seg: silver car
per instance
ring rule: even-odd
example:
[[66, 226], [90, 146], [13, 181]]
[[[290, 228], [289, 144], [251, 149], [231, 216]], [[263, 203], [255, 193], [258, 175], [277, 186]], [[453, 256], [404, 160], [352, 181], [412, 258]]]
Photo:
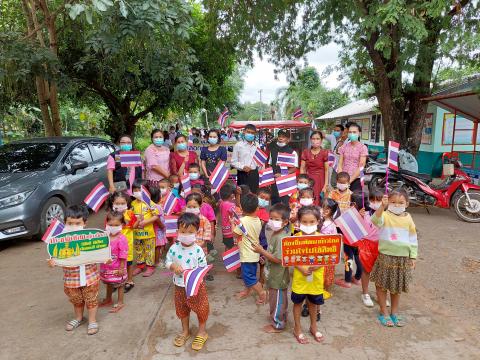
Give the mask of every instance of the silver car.
[[93, 187], [102, 181], [108, 187], [106, 165], [108, 155], [115, 150], [114, 144], [103, 139], [83, 137], [52, 137], [18, 141], [5, 144], [0, 146], [0, 241], [21, 237], [41, 236], [46, 230], [51, 221], [55, 218], [63, 219], [63, 215], [66, 207], [75, 204], [81, 204]]

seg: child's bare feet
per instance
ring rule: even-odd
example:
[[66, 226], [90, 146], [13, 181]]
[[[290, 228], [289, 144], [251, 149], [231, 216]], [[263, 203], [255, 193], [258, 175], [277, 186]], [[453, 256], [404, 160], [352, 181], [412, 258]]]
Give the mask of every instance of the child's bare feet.
[[262, 305], [265, 304], [267, 296], [267, 292], [266, 291], [262, 291], [262, 293], [261, 293], [256, 301], [257, 306], [258, 305]]
[[237, 299], [240, 300], [247, 298], [250, 294], [251, 293], [251, 289], [244, 289], [244, 290], [237, 293], [236, 296]]
[[263, 327], [263, 331], [267, 333], [279, 333], [283, 332], [283, 329], [278, 329], [274, 328], [270, 323], [269, 325], [266, 325]]
[[99, 304], [98, 306], [101, 307], [106, 307], [112, 305], [113, 305], [113, 300], [111, 299], [103, 299]]

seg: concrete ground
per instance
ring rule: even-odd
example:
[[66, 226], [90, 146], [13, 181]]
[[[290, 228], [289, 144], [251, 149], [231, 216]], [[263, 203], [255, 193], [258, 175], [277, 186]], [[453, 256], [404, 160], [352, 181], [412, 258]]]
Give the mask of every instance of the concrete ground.
[[[117, 360], [130, 359], [154, 360], [167, 359], [256, 359], [260, 358], [279, 359], [320, 355], [324, 359], [480, 359], [480, 281], [480, 225], [460, 222], [452, 211], [433, 209], [430, 216], [420, 209], [412, 209], [419, 234], [420, 255], [411, 292], [401, 298], [401, 312], [407, 320], [407, 327], [389, 329], [381, 327], [375, 320], [377, 308], [369, 309], [362, 306], [359, 287], [348, 289], [335, 288], [333, 298], [324, 304], [320, 329], [326, 338], [323, 344], [314, 343], [310, 336], [310, 345], [299, 345], [292, 336], [291, 322], [282, 334], [264, 334], [260, 328], [267, 323], [268, 305], [256, 306], [253, 297], [239, 302], [232, 295], [241, 288], [241, 282], [225, 271], [220, 262], [214, 269], [215, 281], [208, 284], [211, 312], [208, 324], [209, 339], [204, 349], [197, 354], [189, 347], [175, 348], [171, 342], [181, 327], [174, 310], [171, 279], [165, 270], [158, 271], [151, 279], [137, 278], [134, 290], [126, 295], [126, 306], [119, 314], [110, 314], [103, 308], [99, 313], [100, 332], [94, 336], [86, 336], [86, 325], [70, 333], [64, 332], [64, 323], [72, 317], [72, 309], [63, 293], [62, 274], [60, 269], [49, 269], [46, 264], [46, 251], [44, 243], [24, 240], [0, 244], [0, 270], [2, 277], [0, 284], [0, 359], [50, 359], [113, 359]], [[91, 225], [100, 225], [101, 219], [97, 216], [91, 220]], [[304, 332], [308, 333], [308, 323], [303, 319]], [[336, 270], [339, 277], [343, 269], [340, 265]], [[222, 250], [223, 246], [218, 242], [217, 249]]]

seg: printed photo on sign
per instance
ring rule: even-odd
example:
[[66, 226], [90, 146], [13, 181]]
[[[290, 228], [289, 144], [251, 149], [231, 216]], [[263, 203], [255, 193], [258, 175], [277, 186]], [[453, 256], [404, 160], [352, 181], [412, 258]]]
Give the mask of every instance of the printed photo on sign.
[[334, 265], [339, 264], [342, 235], [309, 235], [307, 236], [297, 236], [285, 237], [282, 241], [282, 266], [286, 267], [291, 266], [319, 266]]

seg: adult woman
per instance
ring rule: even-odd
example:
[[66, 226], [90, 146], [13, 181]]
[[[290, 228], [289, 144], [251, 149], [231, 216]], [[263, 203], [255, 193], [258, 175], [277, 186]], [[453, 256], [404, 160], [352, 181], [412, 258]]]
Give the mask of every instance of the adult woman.
[[350, 123], [348, 129], [348, 138], [350, 141], [341, 146], [338, 151], [340, 157], [337, 172], [339, 173], [343, 171], [348, 173], [350, 176], [350, 190], [355, 191], [361, 191], [362, 189], [359, 177], [360, 173], [360, 168], [364, 168], [368, 154], [368, 150], [367, 146], [359, 142], [361, 131], [361, 127], [355, 123]]
[[321, 148], [323, 138], [323, 134], [319, 131], [314, 131], [310, 136], [310, 141], [311, 145], [310, 149], [305, 149], [302, 153], [301, 158], [300, 173], [306, 174], [314, 180], [314, 187], [315, 205], [320, 205], [320, 194], [326, 191], [327, 184], [326, 179], [328, 179], [328, 151]]
[[144, 154], [146, 169], [146, 179], [154, 186], [158, 185], [159, 181], [170, 176], [169, 159], [170, 161], [170, 152], [169, 148], [165, 146], [165, 140], [163, 131], [155, 128], [151, 133], [151, 138], [152, 144], [147, 147]]
[[184, 172], [188, 171], [189, 166], [194, 163], [198, 163], [198, 158], [195, 152], [188, 150], [187, 140], [186, 136], [180, 134], [175, 137], [175, 151], [170, 154], [170, 174], [176, 174], [179, 176], [183, 176]]
[[202, 147], [200, 156], [201, 164], [201, 168], [205, 176], [209, 177], [219, 162], [220, 161], [227, 161], [227, 151], [225, 147], [219, 145], [220, 141], [220, 132], [214, 129], [208, 130], [208, 146]]
[[107, 159], [107, 175], [109, 186], [109, 192], [112, 193], [116, 191], [128, 190], [131, 194], [131, 187], [135, 179], [142, 179], [142, 167], [140, 166], [132, 168], [133, 167], [121, 167], [120, 152], [123, 151], [132, 151], [133, 147], [132, 142], [132, 138], [128, 135], [122, 135], [117, 143], [120, 149], [120, 151], [117, 150], [110, 154]]

